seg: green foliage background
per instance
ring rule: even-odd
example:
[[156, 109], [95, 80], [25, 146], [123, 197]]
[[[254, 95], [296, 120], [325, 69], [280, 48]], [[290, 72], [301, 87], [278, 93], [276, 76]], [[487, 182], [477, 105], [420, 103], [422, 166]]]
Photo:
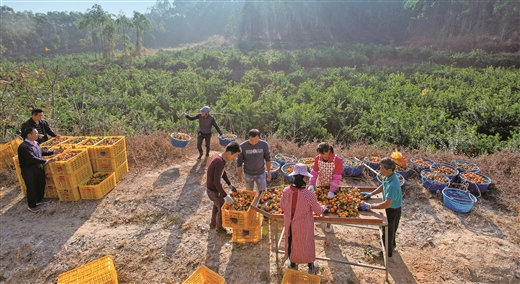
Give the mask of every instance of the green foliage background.
[[[33, 61], [17, 62], [1, 61], [0, 120], [1, 139], [6, 141], [16, 136], [21, 123], [29, 117], [31, 106], [45, 109], [45, 116], [61, 134], [81, 135], [126, 134], [179, 131], [194, 132], [198, 125], [177, 116], [183, 111], [195, 114], [203, 105], [210, 105], [214, 113], [232, 114], [234, 116], [215, 115], [219, 124], [228, 132], [244, 135], [251, 128], [301, 143], [334, 139], [345, 144], [361, 141], [375, 144], [404, 146], [412, 148], [433, 148], [474, 155], [493, 152], [507, 148], [518, 150], [520, 145], [520, 74], [517, 68], [491, 67], [512, 58], [492, 56], [477, 50], [467, 55], [446, 51], [412, 52], [405, 50], [399, 51], [391, 46], [362, 45], [358, 44], [295, 50], [264, 50], [256, 49], [249, 51], [223, 47], [200, 47], [174, 51], [160, 51], [153, 55], [134, 60], [130, 66], [117, 60], [103, 61], [90, 54], [43, 57]], [[424, 63], [406, 65], [399, 68], [383, 67], [367, 64], [385, 58], [381, 54], [389, 51], [399, 57], [410, 56], [420, 60]], [[478, 67], [461, 67], [470, 64]], [[448, 61], [449, 65], [437, 64]]]

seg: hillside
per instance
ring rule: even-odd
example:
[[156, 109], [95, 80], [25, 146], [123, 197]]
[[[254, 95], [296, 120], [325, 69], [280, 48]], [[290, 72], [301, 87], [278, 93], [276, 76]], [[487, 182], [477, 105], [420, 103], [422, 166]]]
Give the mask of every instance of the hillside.
[[[226, 278], [226, 283], [280, 283], [286, 268], [284, 256], [275, 254], [275, 231], [281, 232], [281, 223], [264, 221], [262, 241], [255, 244], [239, 244], [231, 242], [231, 235], [222, 236], [209, 229], [211, 203], [204, 192], [206, 160], [198, 161], [194, 140], [184, 149], [177, 149], [170, 145], [166, 133], [127, 137], [127, 148], [130, 171], [108, 195], [97, 201], [62, 202], [54, 201], [38, 214], [27, 212], [26, 202], [17, 186], [14, 172], [9, 170], [1, 171], [0, 214], [0, 283], [55, 283], [59, 274], [108, 254], [113, 256], [120, 283], [182, 283], [199, 265], [205, 265]], [[520, 206], [518, 179], [520, 175], [520, 152], [502, 152], [471, 158], [444, 152], [429, 152], [400, 149], [406, 158], [427, 157], [441, 163], [461, 158], [479, 165], [482, 172], [494, 181], [488, 192], [482, 195], [470, 213], [466, 214], [455, 213], [444, 206], [441, 194], [432, 194], [420, 186], [419, 174], [412, 172], [404, 187], [403, 214], [397, 236], [397, 250], [389, 261], [389, 283], [463, 283], [474, 282], [515, 283], [520, 281], [520, 233], [518, 229]], [[316, 224], [315, 230], [317, 254], [354, 261], [382, 263], [382, 257], [378, 256], [377, 235], [372, 231], [335, 225], [333, 233], [324, 233], [324, 224]], [[322, 283], [384, 283], [384, 272], [318, 260]], [[300, 147], [293, 143], [269, 136], [272, 157], [277, 153], [287, 153], [302, 157], [315, 156], [314, 144], [305, 144]], [[357, 144], [345, 149], [334, 148], [342, 157], [388, 156], [393, 149], [382, 149], [367, 145]], [[352, 185], [375, 184], [374, 177], [366, 171], [361, 178], [344, 178], [342, 183]], [[232, 162], [226, 167], [232, 179], [236, 182], [236, 166]], [[212, 148], [213, 155], [223, 150], [214, 136]], [[372, 260], [365, 258], [364, 251], [370, 246], [375, 254]], [[268, 186], [283, 184], [281, 175]]]

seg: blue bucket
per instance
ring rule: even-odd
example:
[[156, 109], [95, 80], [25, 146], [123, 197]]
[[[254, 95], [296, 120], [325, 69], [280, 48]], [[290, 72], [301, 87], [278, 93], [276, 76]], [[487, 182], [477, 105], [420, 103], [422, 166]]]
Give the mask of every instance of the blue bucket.
[[[218, 136], [219, 142], [220, 145], [225, 147], [226, 146], [231, 142], [236, 140], [237, 136], [233, 134], [223, 134]], [[225, 138], [223, 136], [229, 136]]]
[[286, 163], [297, 163], [298, 159], [294, 156], [289, 154], [276, 154], [275, 157], [276, 162], [277, 162], [282, 166]]
[[348, 159], [343, 159], [343, 172], [345, 175], [352, 176], [358, 176], [362, 174], [363, 168], [363, 162], [352, 159], [346, 158]]
[[456, 160], [451, 162], [451, 164], [459, 170], [459, 173], [468, 172], [477, 172], [479, 171], [479, 167], [476, 164], [472, 163], [462, 160]]
[[446, 206], [452, 210], [458, 212], [465, 213], [469, 212], [477, 201], [476, 197], [470, 193], [459, 189], [453, 188], [446, 188], [442, 190], [443, 197], [443, 201]]
[[[380, 170], [380, 164], [381, 163], [377, 162], [370, 161], [370, 158], [374, 156], [366, 156], [368, 157], [364, 157], [364, 162], [373, 169], [377, 171]], [[376, 157], [377, 158], [380, 160], [380, 158]]]
[[[278, 162], [272, 161], [271, 162], [271, 180], [273, 180], [277, 178], [279, 170], [280, 170], [280, 166]], [[266, 177], [267, 175], [267, 170], [266, 172]]]
[[[411, 158], [410, 161], [413, 167], [416, 171], [420, 173], [421, 171], [426, 170], [430, 168], [430, 166], [434, 165], [435, 163], [433, 160], [425, 158]], [[418, 160], [422, 160], [428, 163], [430, 165], [424, 165], [416, 163]]]
[[491, 184], [491, 179], [488, 177], [482, 174], [478, 173], [471, 173], [477, 175], [485, 179], [487, 181], [484, 183], [475, 183], [468, 180], [465, 176], [465, 175], [470, 174], [470, 173], [463, 173], [459, 176], [463, 184], [466, 184], [469, 191], [476, 192], [483, 192], [487, 191], [488, 186]]
[[[430, 170], [441, 174], [448, 177], [452, 182], [458, 176], [459, 172], [456, 167], [453, 166], [448, 164], [435, 164], [431, 166], [430, 165]], [[453, 173], [448, 174], [446, 173], [442, 173], [437, 170], [441, 167], [445, 167], [450, 169], [455, 172]]]
[[[446, 176], [430, 170], [425, 170], [421, 171], [421, 182], [422, 186], [431, 192], [436, 192], [440, 191], [449, 186], [450, 182], [450, 178]], [[445, 180], [445, 182], [441, 182], [435, 181], [427, 177], [426, 176], [427, 173], [434, 173], [434, 174], [442, 176]]]
[[[398, 173], [396, 173], [397, 176], [399, 180], [401, 187], [403, 186], [405, 182], [405, 178], [401, 175]], [[382, 179], [381, 174], [379, 174], [376, 176], [378, 183], [378, 185], [381, 185], [382, 183]]]
[[[179, 148], [184, 148], [188, 143], [191, 139], [191, 136], [188, 135], [188, 139], [186, 140], [181, 140], [174, 138], [174, 135], [178, 133], [176, 132], [172, 133], [171, 133], [170, 137], [170, 141], [173, 146]], [[185, 133], [180, 133], [183, 134]]]
[[293, 166], [297, 163], [284, 163], [286, 164], [282, 165], [281, 169], [284, 176], [284, 178], [287, 184], [292, 184], [294, 182], [294, 178], [288, 174], [290, 174], [290, 172], [288, 173], [287, 174], [285, 170], [290, 166]]
[[406, 178], [407, 175], [410, 170], [408, 167], [407, 169], [403, 170], [396, 170], [394, 171], [402, 176], [404, 177], [402, 178]]

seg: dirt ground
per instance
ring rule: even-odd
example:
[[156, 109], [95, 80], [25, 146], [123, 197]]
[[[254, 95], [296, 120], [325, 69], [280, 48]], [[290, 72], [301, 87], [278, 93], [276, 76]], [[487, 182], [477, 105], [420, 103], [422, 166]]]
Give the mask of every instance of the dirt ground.
[[[282, 254], [276, 254], [276, 231], [281, 232], [282, 222], [263, 221], [261, 242], [255, 243], [232, 243], [231, 228], [228, 235], [219, 235], [209, 228], [211, 204], [205, 192], [205, 172], [207, 160], [196, 161], [195, 141], [191, 141], [185, 150], [173, 148], [166, 139], [158, 136], [148, 137], [127, 138], [128, 156], [130, 171], [106, 197], [96, 201], [60, 202], [56, 199], [37, 214], [28, 212], [26, 202], [10, 171], [0, 171], [0, 283], [56, 283], [59, 274], [106, 255], [112, 254], [120, 283], [181, 283], [200, 266], [204, 265], [223, 276], [227, 283], [281, 283], [286, 267], [286, 260]], [[511, 203], [506, 199], [519, 194], [518, 182], [520, 154], [514, 152], [474, 158], [464, 158], [481, 166], [481, 171], [496, 181], [468, 214], [456, 213], [444, 206], [441, 194], [431, 194], [420, 185], [420, 175], [411, 171], [404, 186], [403, 211], [397, 235], [397, 248], [388, 264], [389, 283], [520, 283], [520, 205], [517, 198]], [[379, 265], [383, 264], [377, 231], [336, 225], [332, 233], [325, 233], [323, 224], [315, 223], [316, 255], [331, 258]], [[385, 271], [318, 260], [321, 283], [384, 283]], [[272, 156], [282, 151], [302, 157], [313, 156], [313, 145], [299, 148], [281, 141], [270, 140]], [[365, 145], [359, 145], [335, 151], [345, 157], [383, 154], [390, 151], [376, 150]], [[447, 153], [430, 153], [401, 151], [408, 157], [425, 155], [439, 162], [448, 162], [457, 157]], [[376, 185], [373, 176], [366, 171], [360, 178], [343, 178], [344, 185]], [[236, 181], [236, 165], [232, 162], [226, 166], [232, 180]], [[212, 155], [224, 150], [214, 139]], [[282, 174], [268, 186], [283, 184]], [[306, 266], [300, 265], [300, 271], [306, 271]]]

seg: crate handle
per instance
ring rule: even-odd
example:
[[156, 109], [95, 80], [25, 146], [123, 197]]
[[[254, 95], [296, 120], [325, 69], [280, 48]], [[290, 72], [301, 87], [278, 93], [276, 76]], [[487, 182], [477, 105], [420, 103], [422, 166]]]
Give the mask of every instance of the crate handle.
[[237, 222], [238, 224], [238, 219], [236, 218], [230, 218], [231, 222], [236, 224]]

